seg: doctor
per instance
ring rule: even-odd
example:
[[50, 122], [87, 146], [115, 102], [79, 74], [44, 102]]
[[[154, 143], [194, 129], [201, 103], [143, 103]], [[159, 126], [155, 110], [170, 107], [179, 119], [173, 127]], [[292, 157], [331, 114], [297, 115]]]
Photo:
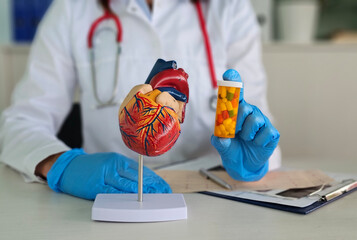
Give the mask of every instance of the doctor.
[[[280, 165], [280, 156], [278, 147], [279, 134], [269, 120], [270, 115], [266, 97], [266, 80], [260, 54], [260, 37], [255, 15], [248, 0], [223, 1], [219, 0], [203, 1], [198, 5], [189, 0], [137, 0], [87, 1], [55, 0], [41, 23], [32, 47], [25, 75], [14, 91], [12, 106], [3, 113], [0, 124], [0, 140], [1, 160], [21, 173], [28, 182], [47, 180], [48, 184], [53, 190], [88, 199], [94, 199], [97, 193], [137, 192], [137, 169], [134, 160], [136, 154], [125, 147], [119, 132], [117, 115], [120, 104], [133, 86], [143, 83], [157, 58], [175, 60], [189, 74], [190, 96], [185, 122], [182, 126], [182, 134], [172, 150], [157, 158], [146, 158], [146, 164], [172, 162], [195, 158], [217, 150], [229, 174], [236, 179], [249, 181], [261, 179], [268, 170]], [[238, 70], [244, 83], [244, 98], [240, 102], [236, 139], [229, 140], [212, 137], [215, 115], [211, 105], [212, 97], [216, 91], [213, 79], [221, 79], [223, 74], [229, 67]], [[84, 144], [83, 149], [71, 149], [55, 137], [72, 105], [76, 86], [80, 89]], [[169, 185], [147, 167], [144, 171], [144, 192], [171, 192]], [[120, 27], [113, 20], [100, 22], [91, 36], [90, 31], [95, 21], [106, 13], [119, 15]], [[89, 39], [93, 40], [94, 64], [88, 47]], [[121, 54], [116, 59], [117, 42], [120, 37]], [[238, 76], [226, 75], [226, 79], [233, 80]], [[116, 35], [117, 28], [121, 36]]]

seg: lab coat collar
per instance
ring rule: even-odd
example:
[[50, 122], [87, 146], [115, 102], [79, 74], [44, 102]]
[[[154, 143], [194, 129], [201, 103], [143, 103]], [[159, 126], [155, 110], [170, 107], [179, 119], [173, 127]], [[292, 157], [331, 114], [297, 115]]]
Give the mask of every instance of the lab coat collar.
[[116, 9], [120, 9], [119, 5], [120, 5], [125, 8], [125, 12], [136, 16], [144, 21], [150, 25], [152, 25], [154, 17], [156, 11], [159, 11], [159, 8], [164, 7], [164, 6], [169, 4], [173, 4], [177, 2], [189, 2], [192, 0], [153, 0], [153, 9], [151, 12], [146, 2], [146, 0], [112, 0], [112, 3], [111, 1], [113, 11], [118, 13], [120, 13], [116, 11]]
[[[145, 2], [141, 0], [128, 0], [127, 7], [126, 6], [126, 11], [129, 13], [134, 14], [142, 18], [146, 18], [144, 19], [149, 20], [151, 19], [151, 13], [150, 16], [148, 16], [147, 11], [149, 11], [148, 6], [145, 6], [146, 2]], [[146, 7], [147, 9], [144, 8]]]
[[119, 8], [119, 5], [122, 7], [120, 8], [124, 7], [124, 11], [127, 13], [134, 15], [148, 22], [151, 21], [151, 13], [147, 5], [146, 0], [113, 0], [111, 4], [112, 4], [112, 6], [113, 12], [114, 10]]

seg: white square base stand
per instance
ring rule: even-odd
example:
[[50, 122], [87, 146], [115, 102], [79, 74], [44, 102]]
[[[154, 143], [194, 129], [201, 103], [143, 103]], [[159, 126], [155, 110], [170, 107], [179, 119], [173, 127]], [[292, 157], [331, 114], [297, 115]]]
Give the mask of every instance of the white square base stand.
[[187, 209], [183, 194], [143, 194], [143, 201], [141, 202], [137, 201], [139, 195], [135, 194], [98, 194], [92, 208], [92, 220], [100, 221], [123, 222], [151, 222], [170, 221], [187, 219]]

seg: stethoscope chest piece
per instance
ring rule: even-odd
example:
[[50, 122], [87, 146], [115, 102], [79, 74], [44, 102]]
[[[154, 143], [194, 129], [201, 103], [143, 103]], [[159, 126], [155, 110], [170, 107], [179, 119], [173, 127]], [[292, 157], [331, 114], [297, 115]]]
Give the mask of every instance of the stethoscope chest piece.
[[216, 91], [215, 93], [213, 93], [209, 100], [209, 106], [210, 110], [214, 111], [214, 112], [216, 111], [217, 103], [217, 96], [218, 98], [217, 93]]

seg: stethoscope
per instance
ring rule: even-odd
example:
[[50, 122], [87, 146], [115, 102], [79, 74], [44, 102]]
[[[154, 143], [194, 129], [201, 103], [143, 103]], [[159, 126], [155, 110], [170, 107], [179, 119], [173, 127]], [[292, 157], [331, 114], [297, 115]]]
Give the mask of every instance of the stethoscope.
[[[121, 50], [122, 35], [123, 33], [122, 29], [121, 22], [118, 16], [112, 11], [105, 9], [103, 15], [95, 20], [91, 26], [88, 35], [88, 46], [90, 54], [90, 62], [91, 66], [92, 82], [95, 99], [97, 103], [96, 108], [102, 108], [116, 105], [118, 104], [115, 100], [116, 94], [116, 90], [118, 85], [119, 57]], [[95, 56], [93, 44], [93, 38], [100, 23], [107, 20], [113, 20], [115, 24], [117, 31], [116, 40], [117, 48], [117, 52], [115, 58], [115, 67], [113, 91], [110, 98], [106, 101], [103, 101], [99, 98], [98, 91], [95, 66]], [[210, 42], [200, 2], [196, 0], [195, 5], [196, 10], [199, 20], [200, 26], [202, 33], [207, 57], [210, 76], [213, 89], [217, 89], [217, 83], [214, 66]], [[214, 93], [209, 100], [209, 106], [212, 111], [216, 111], [216, 105], [217, 93]]]

